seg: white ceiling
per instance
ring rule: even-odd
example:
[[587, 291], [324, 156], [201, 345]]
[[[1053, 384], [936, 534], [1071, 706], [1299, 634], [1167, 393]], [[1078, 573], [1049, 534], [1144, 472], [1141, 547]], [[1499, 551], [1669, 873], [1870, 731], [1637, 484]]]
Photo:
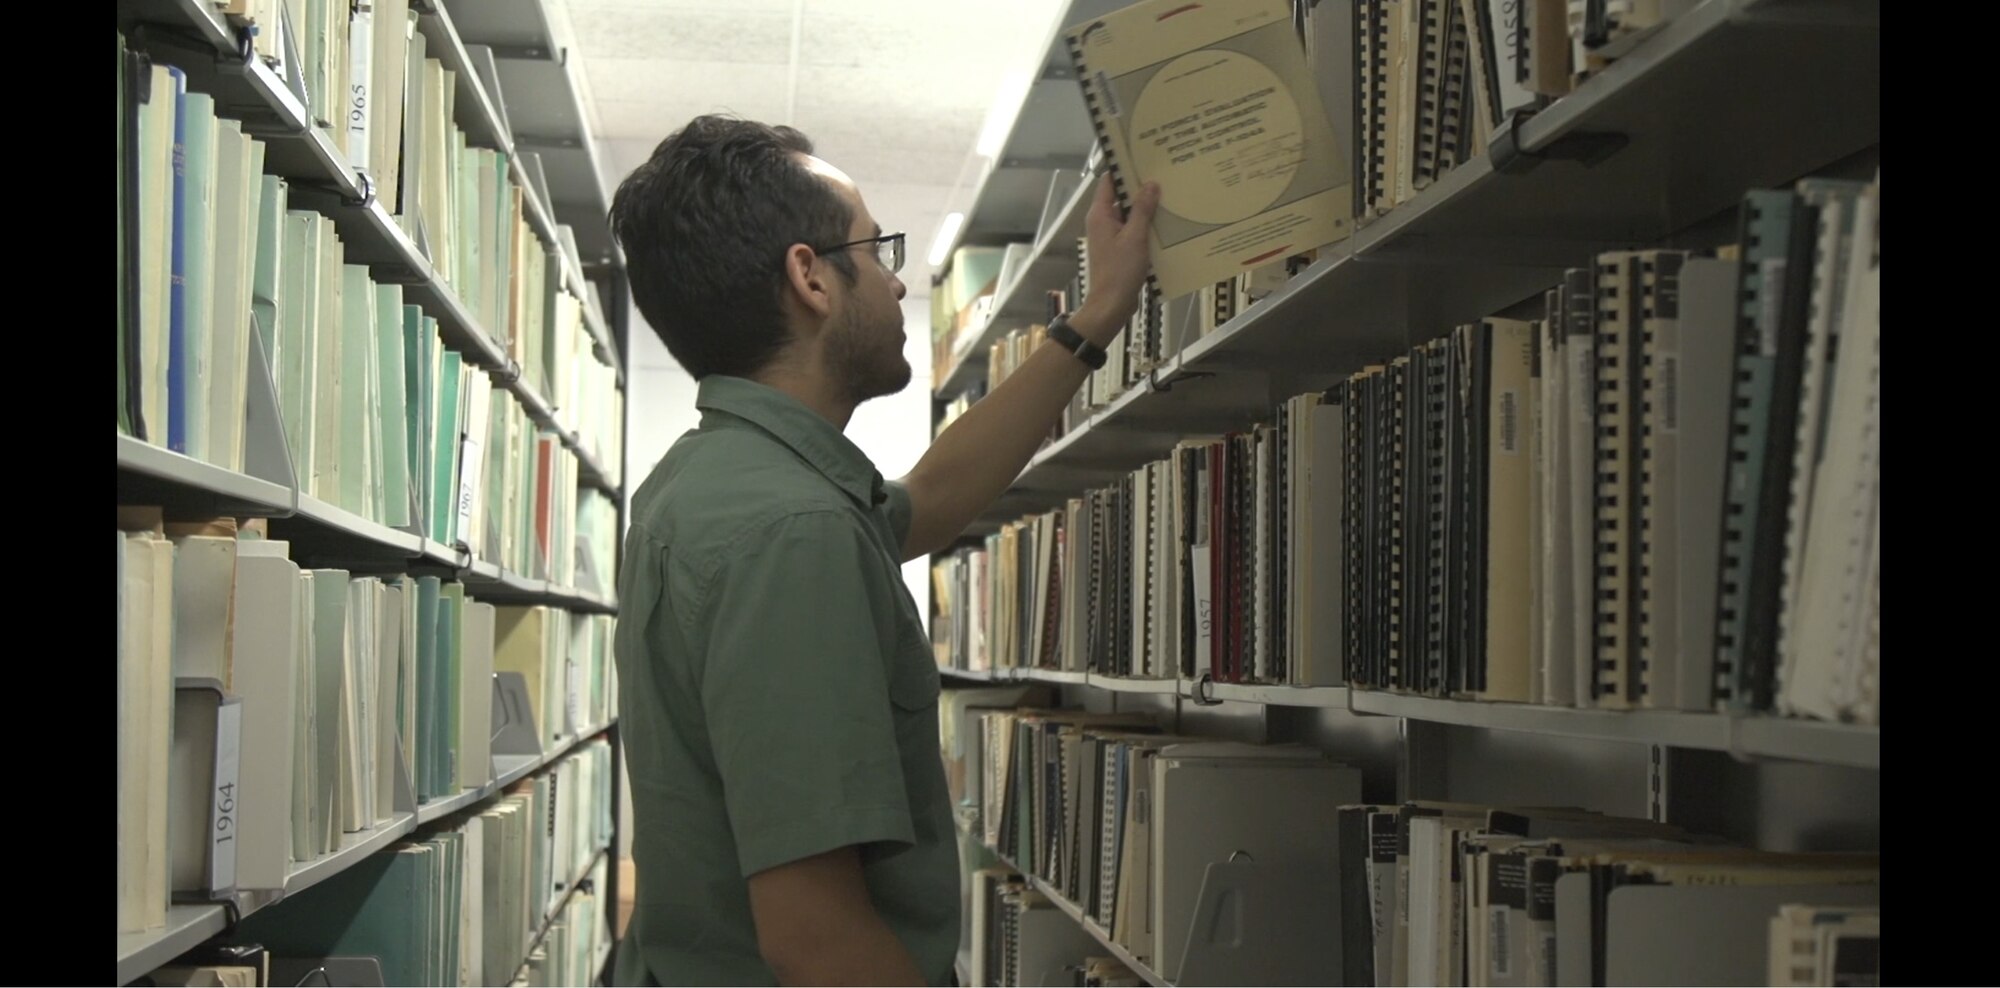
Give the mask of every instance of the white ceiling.
[[852, 175], [882, 227], [910, 233], [904, 280], [914, 295], [927, 295], [930, 271], [925, 259], [954, 188], [977, 177], [974, 143], [1009, 73], [1020, 73], [1038, 63], [1061, 0], [550, 0], [557, 41], [569, 49], [594, 131], [600, 140], [607, 187], [612, 189], [666, 135], [697, 114], [719, 112], [795, 126], [814, 139], [819, 155]]

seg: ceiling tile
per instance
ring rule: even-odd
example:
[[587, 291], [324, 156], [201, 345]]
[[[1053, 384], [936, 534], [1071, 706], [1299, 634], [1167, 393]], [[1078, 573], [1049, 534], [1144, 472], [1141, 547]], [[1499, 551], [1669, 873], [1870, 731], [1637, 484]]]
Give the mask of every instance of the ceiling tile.
[[[854, 177], [879, 213], [910, 216], [893, 223], [929, 237], [945, 197], [877, 205], [872, 191], [896, 184], [948, 189], [961, 179], [974, 141], [1006, 74], [1035, 59], [1062, 0], [720, 0], [569, 0], [558, 13], [575, 27], [574, 53], [585, 76], [600, 136], [630, 147], [614, 171], [622, 178], [666, 134], [700, 112], [720, 112], [797, 126], [813, 138], [821, 155]], [[800, 28], [797, 67], [790, 66], [794, 11]]]
[[796, 0], [548, 0], [550, 6], [567, 8], [575, 13], [605, 11], [631, 12], [636, 11], [684, 11], [688, 10], [782, 12], [788, 15], [795, 9]]
[[814, 141], [817, 154], [849, 174], [859, 183], [865, 180], [918, 181], [948, 185], [958, 174], [970, 149], [970, 141], [946, 149], [898, 146], [896, 141], [885, 139], [881, 131], [873, 128], [837, 129], [829, 127], [803, 128]]
[[895, 176], [900, 181], [948, 184], [956, 175], [956, 164], [971, 150], [979, 121], [942, 110], [928, 109], [900, 114], [889, 112], [860, 117], [836, 107], [818, 107], [800, 104], [792, 123], [822, 145], [835, 145], [845, 150], [865, 146], [897, 150], [914, 150], [946, 155], [954, 162], [951, 174], [942, 176], [919, 173]]
[[722, 114], [766, 122], [782, 119], [783, 106], [763, 107], [739, 102], [662, 100], [645, 102], [599, 100], [597, 104], [601, 125], [598, 135], [605, 139], [632, 139], [656, 143], [694, 118], [706, 114]]
[[578, 8], [570, 11], [577, 50], [590, 59], [610, 58], [707, 62], [746, 62], [784, 66], [790, 62], [793, 18], [789, 12], [746, 10], [675, 10], [644, 8], [590, 10]]
[[1015, 0], [1003, 6], [984, 0], [806, 0], [801, 20], [801, 64], [860, 67], [896, 58], [944, 66], [1006, 65], [1017, 61], [1016, 55], [1040, 46], [1047, 40], [1053, 21], [1054, 0]]
[[785, 101], [787, 74], [784, 67], [740, 62], [708, 62], [589, 58], [584, 65], [594, 99], [618, 102], [647, 102], [658, 101], [691, 102], [742, 109], [751, 106], [761, 113], [777, 106], [780, 115]]
[[871, 209], [879, 215], [885, 212], [914, 210], [933, 211], [941, 209], [950, 190], [948, 186], [941, 184], [911, 184], [887, 180], [873, 182], [862, 189]]
[[801, 106], [836, 107], [856, 118], [876, 117], [884, 114], [915, 109], [950, 108], [969, 112], [975, 120], [982, 117], [1000, 81], [999, 77], [978, 78], [973, 74], [931, 74], [915, 72], [903, 65], [889, 64], [863, 67], [800, 66], [798, 73], [798, 101]]
[[648, 158], [658, 142], [642, 140], [607, 140], [598, 143], [600, 175], [608, 194], [614, 194], [622, 180]]

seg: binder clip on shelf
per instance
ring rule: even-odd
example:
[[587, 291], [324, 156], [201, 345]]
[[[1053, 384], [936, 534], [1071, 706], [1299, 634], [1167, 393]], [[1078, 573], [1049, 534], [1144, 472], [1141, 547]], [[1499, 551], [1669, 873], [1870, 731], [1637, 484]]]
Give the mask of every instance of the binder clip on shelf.
[[1531, 151], [1522, 147], [1520, 137], [1521, 123], [1535, 115], [1532, 110], [1521, 110], [1510, 115], [1506, 128], [1497, 134], [1487, 148], [1492, 170], [1498, 174], [1518, 175], [1527, 173], [1546, 160], [1575, 161], [1586, 167], [1593, 167], [1630, 144], [1628, 135], [1612, 132], [1573, 132], [1561, 135], [1547, 147]]
[[1213, 696], [1214, 679], [1212, 672], [1204, 672], [1196, 680], [1193, 692], [1192, 698], [1198, 706], [1218, 706], [1223, 702]]

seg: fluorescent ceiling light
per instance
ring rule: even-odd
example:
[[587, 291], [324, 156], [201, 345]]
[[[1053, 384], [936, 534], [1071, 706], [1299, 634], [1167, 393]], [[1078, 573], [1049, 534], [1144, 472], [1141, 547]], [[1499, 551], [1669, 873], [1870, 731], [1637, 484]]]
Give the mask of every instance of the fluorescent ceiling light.
[[975, 153], [992, 160], [998, 156], [1026, 98], [1030, 83], [1029, 73], [1025, 70], [1017, 69], [1008, 73], [995, 97], [975, 145]]
[[962, 212], [952, 212], [945, 217], [931, 247], [928, 259], [930, 265], [935, 268], [942, 264], [964, 221], [965, 217]]

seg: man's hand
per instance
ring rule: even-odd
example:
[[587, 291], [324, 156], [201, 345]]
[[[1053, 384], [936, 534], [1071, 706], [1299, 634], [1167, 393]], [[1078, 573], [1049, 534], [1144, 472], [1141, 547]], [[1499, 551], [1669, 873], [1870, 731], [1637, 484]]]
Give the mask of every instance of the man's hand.
[[904, 945], [877, 914], [867, 891], [857, 848], [847, 847], [759, 872], [747, 880], [760, 953], [782, 985], [923, 985], [927, 983]]
[[[905, 560], [940, 549], [952, 541], [1009, 486], [1056, 422], [1088, 372], [1086, 364], [1066, 348], [1050, 340], [942, 434], [903, 482], [911, 500], [911, 523], [902, 548]], [[1112, 342], [1138, 309], [1139, 293], [1149, 273], [1151, 222], [1161, 194], [1156, 184], [1148, 184], [1133, 201], [1130, 215], [1121, 219], [1109, 176], [1100, 182], [1086, 222], [1089, 256], [1089, 297], [1069, 316], [1070, 325], [1085, 339], [1103, 348]]]
[[1129, 321], [1137, 309], [1140, 291], [1150, 271], [1149, 241], [1153, 216], [1161, 196], [1157, 183], [1147, 183], [1133, 200], [1129, 216], [1121, 218], [1110, 175], [1102, 177], [1086, 220], [1088, 248], [1088, 296], [1071, 317], [1071, 325], [1088, 340], [1102, 347], [1110, 343]]

